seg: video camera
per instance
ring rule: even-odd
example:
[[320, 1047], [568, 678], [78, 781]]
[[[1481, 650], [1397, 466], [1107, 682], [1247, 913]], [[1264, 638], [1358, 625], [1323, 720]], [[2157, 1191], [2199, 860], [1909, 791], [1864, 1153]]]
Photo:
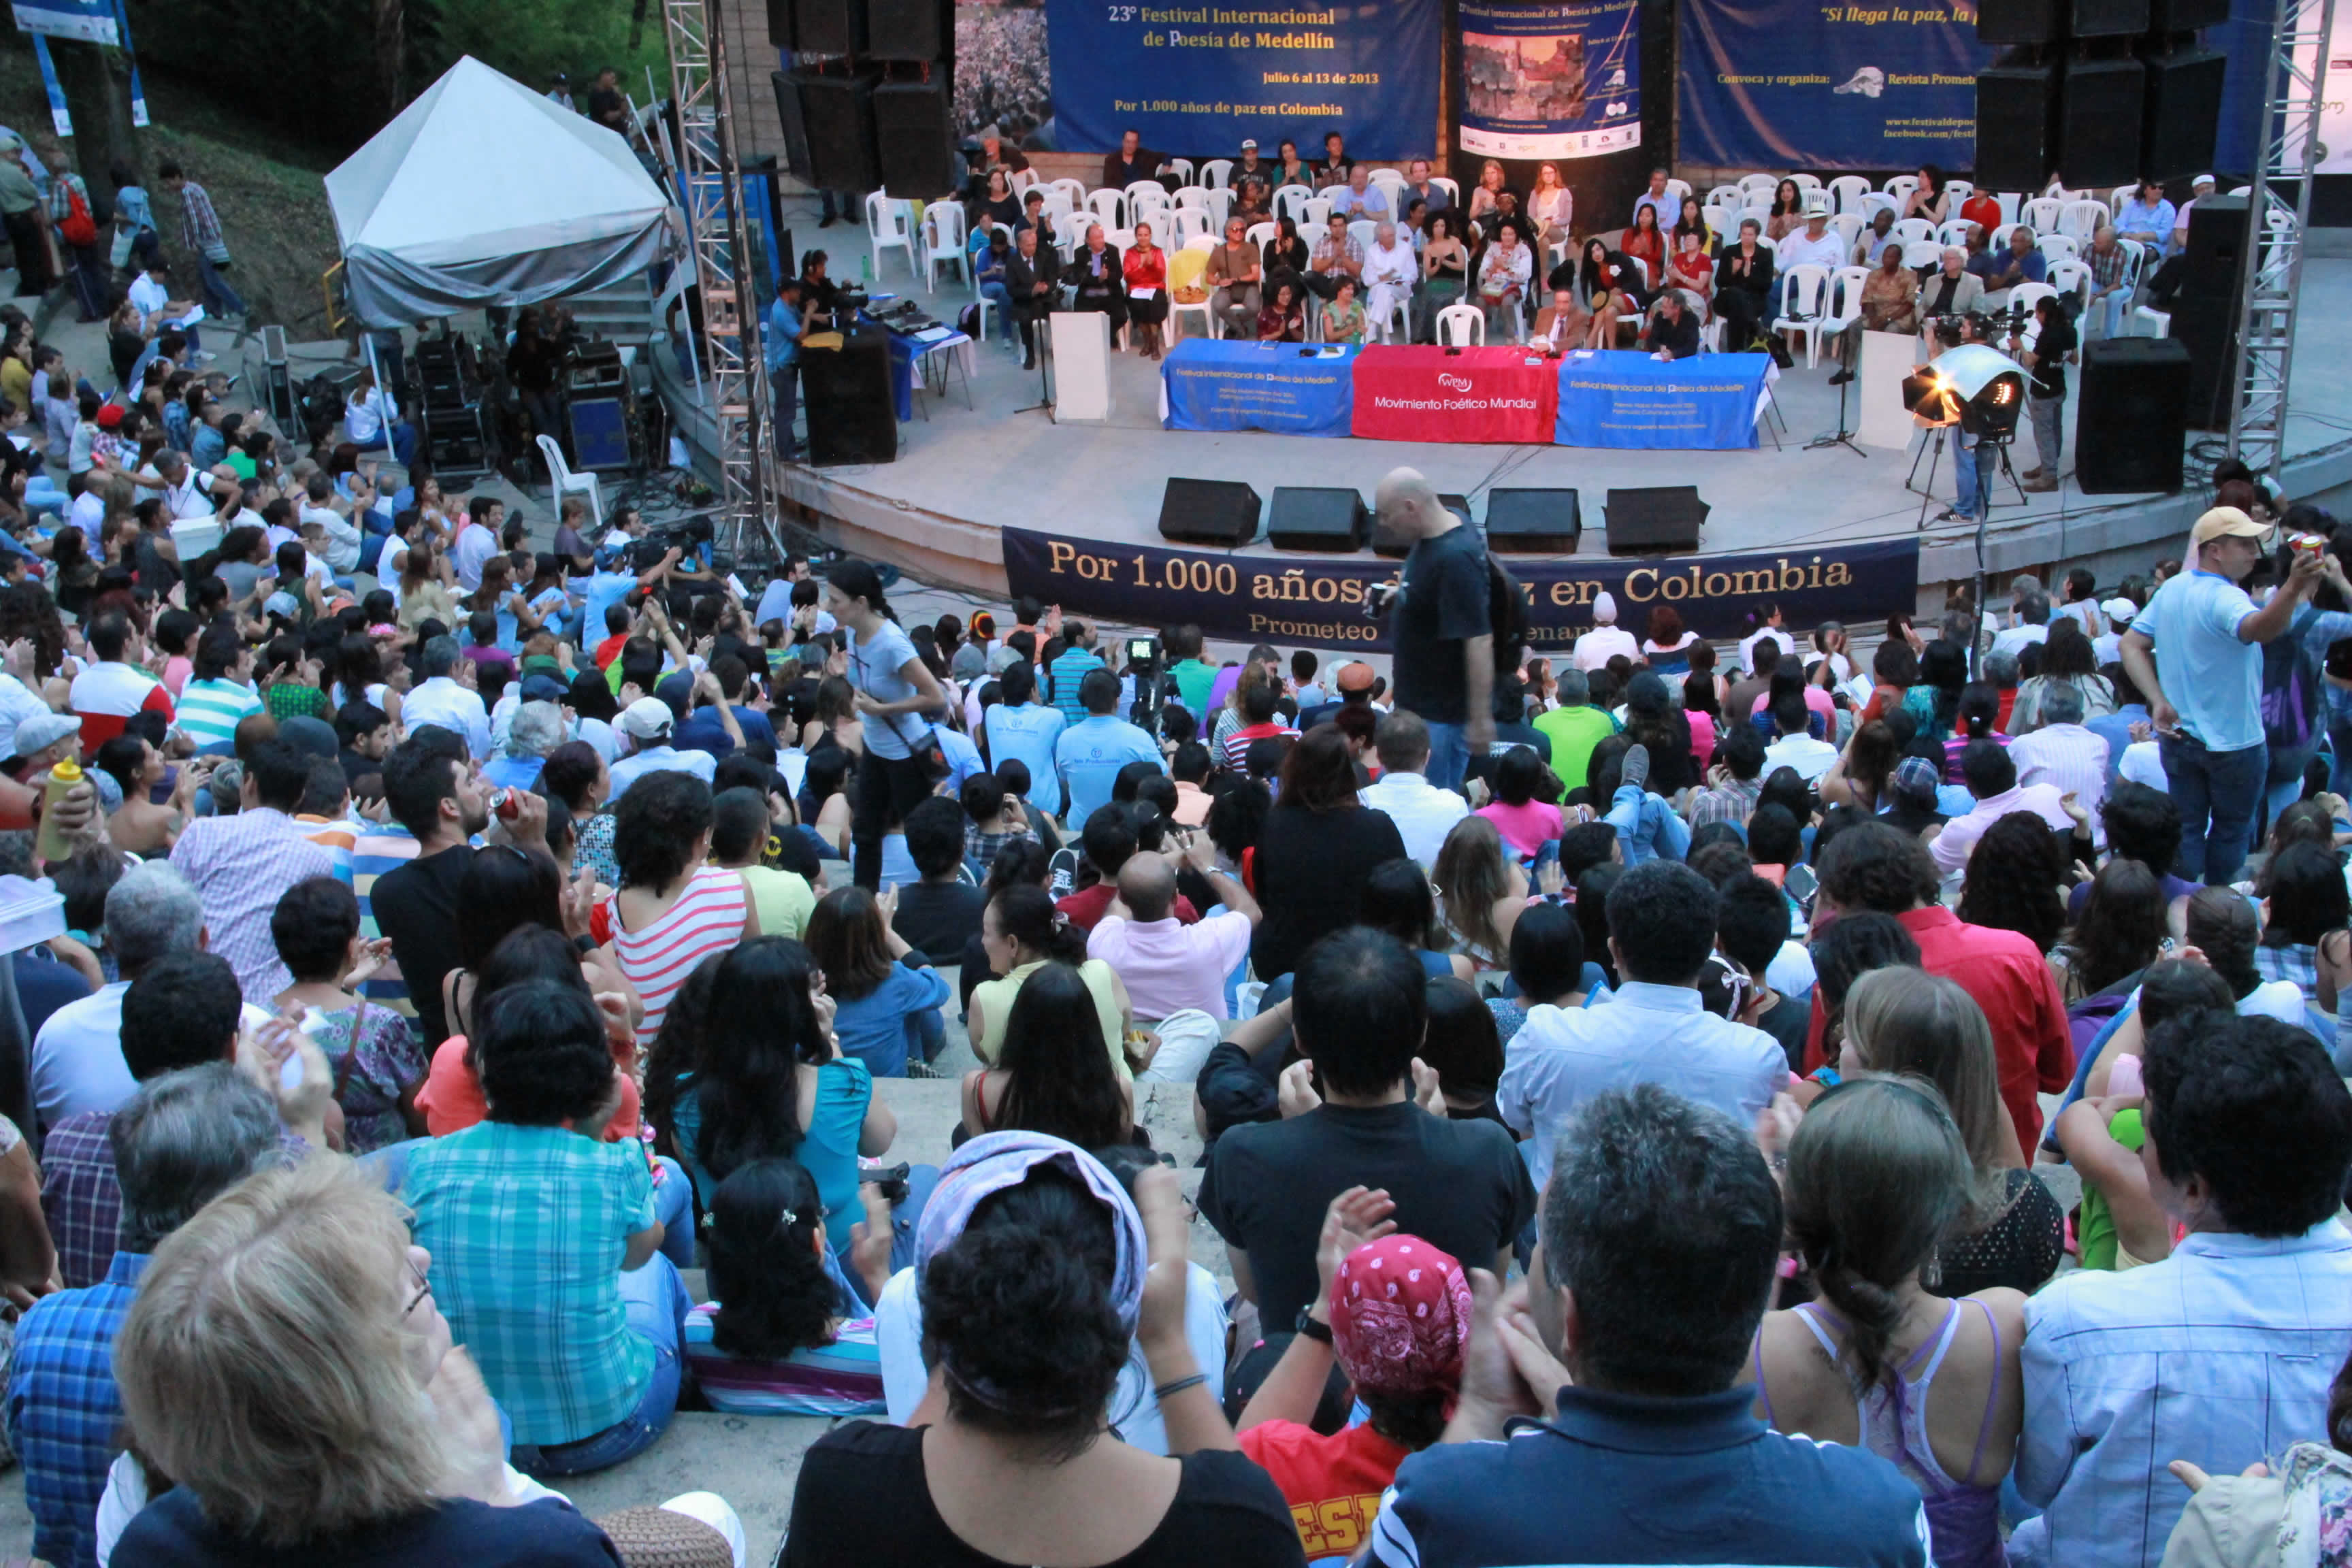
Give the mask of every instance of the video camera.
[[1129, 720], [1156, 737], [1159, 714], [1164, 703], [1164, 665], [1160, 639], [1156, 636], [1126, 638], [1125, 647], [1128, 670], [1134, 678], [1135, 700]]
[[[653, 529], [646, 536], [630, 543], [628, 559], [631, 569], [641, 573], [659, 564], [664, 555], [675, 547], [682, 559], [696, 553], [698, 547], [712, 543], [716, 533], [709, 515], [703, 514]], [[719, 565], [714, 555], [713, 567]]]

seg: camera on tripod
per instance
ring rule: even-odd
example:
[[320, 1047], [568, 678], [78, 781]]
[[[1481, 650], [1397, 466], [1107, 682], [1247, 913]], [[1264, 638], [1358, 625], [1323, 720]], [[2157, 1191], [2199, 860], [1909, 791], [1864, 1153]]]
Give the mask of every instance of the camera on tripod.
[[646, 536], [630, 543], [629, 563], [632, 570], [642, 572], [654, 568], [671, 549], [678, 550], [681, 560], [697, 554], [698, 547], [710, 545], [715, 538], [714, 525], [707, 513], [650, 530]]
[[1164, 666], [1160, 640], [1157, 636], [1128, 638], [1125, 645], [1128, 672], [1133, 679], [1135, 700], [1129, 717], [1131, 721], [1156, 736], [1159, 713], [1164, 703]]

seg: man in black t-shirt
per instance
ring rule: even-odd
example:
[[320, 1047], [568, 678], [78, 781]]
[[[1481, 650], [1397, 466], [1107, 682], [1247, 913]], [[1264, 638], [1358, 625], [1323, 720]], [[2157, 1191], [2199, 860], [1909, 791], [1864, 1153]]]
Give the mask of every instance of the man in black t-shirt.
[[1460, 789], [1471, 754], [1486, 752], [1496, 737], [1492, 704], [1494, 672], [1489, 570], [1483, 542], [1442, 503], [1424, 477], [1412, 468], [1398, 468], [1382, 479], [1376, 493], [1376, 513], [1382, 528], [1414, 542], [1385, 606], [1392, 618], [1396, 705], [1418, 714], [1431, 730], [1432, 752], [1426, 776], [1437, 788]]
[[2029, 492], [2050, 492], [2058, 489], [2063, 432], [2061, 423], [2067, 390], [2064, 367], [2079, 343], [2075, 329], [2056, 297], [2043, 297], [2034, 305], [2039, 330], [2032, 350], [2017, 349], [2015, 357], [2031, 371], [2028, 406], [2040, 466], [2021, 477], [2021, 488]]
[[921, 880], [899, 886], [892, 929], [910, 948], [936, 965], [959, 963], [966, 942], [980, 931], [986, 897], [982, 888], [960, 878], [964, 845], [963, 812], [957, 801], [934, 795], [908, 813], [903, 825], [908, 856], [921, 874]]
[[626, 102], [619, 88], [617, 71], [611, 67], [599, 71], [587, 96], [587, 112], [592, 121], [608, 129], [625, 134], [627, 122]]
[[1415, 956], [1386, 933], [1351, 926], [1310, 945], [1297, 965], [1291, 1006], [1293, 1032], [1306, 1059], [1284, 1072], [1280, 1094], [1286, 1119], [1230, 1127], [1211, 1149], [1199, 1198], [1201, 1211], [1225, 1241], [1237, 1287], [1256, 1302], [1268, 1334], [1289, 1332], [1318, 1294], [1317, 1246], [1330, 1198], [1356, 1184], [1391, 1194], [1398, 1231], [1425, 1239], [1471, 1267], [1505, 1270], [1508, 1249], [1536, 1209], [1533, 1184], [1507, 1131], [1494, 1122], [1448, 1119], [1432, 1073], [1423, 1093], [1414, 1068], [1427, 1022], [1425, 972]]

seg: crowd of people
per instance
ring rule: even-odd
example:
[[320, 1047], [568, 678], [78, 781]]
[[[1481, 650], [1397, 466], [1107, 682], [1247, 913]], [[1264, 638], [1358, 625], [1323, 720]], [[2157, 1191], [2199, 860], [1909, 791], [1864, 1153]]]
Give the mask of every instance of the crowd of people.
[[[690, 538], [564, 513], [546, 550], [498, 503], [344, 454], [220, 482], [257, 515], [194, 562], [52, 549], [0, 587], [0, 867], [55, 890], [66, 930], [0, 963], [28, 1049], [0, 1127], [0, 1288], [13, 1307], [5, 1417], [45, 1563], [741, 1563], [740, 1521], [707, 1493], [587, 1521], [548, 1485], [646, 1453], [684, 1410], [838, 1418], [801, 1459], [781, 1562], [2115, 1564], [2340, 1562], [2352, 1495], [2352, 1239], [2336, 1218], [2352, 1163], [2352, 907], [2342, 859], [2352, 742], [2352, 532], [2229, 476], [2178, 560], [2108, 585], [2085, 568], [1886, 626], [1866, 656], [1836, 622], [1800, 634], [1769, 601], [1721, 642], [1659, 606], [1636, 632], [1605, 593], [1572, 647], [1531, 658], [1478, 537], [1410, 469], [1381, 481], [1377, 510], [1412, 550], [1380, 604], [1389, 665], [1260, 646], [1222, 661], [1191, 626], [1132, 640], [1037, 602], [908, 625], [871, 563], [791, 559], [752, 595]], [[1222, 1276], [1189, 1256], [1193, 1206], [1152, 1145], [1155, 1089], [1204, 1141], [1196, 1213], [1223, 1242]], [[952, 1139], [916, 1147], [876, 1080], [961, 1073]], [[68, 476], [72, 502], [122, 489], [129, 468]]]

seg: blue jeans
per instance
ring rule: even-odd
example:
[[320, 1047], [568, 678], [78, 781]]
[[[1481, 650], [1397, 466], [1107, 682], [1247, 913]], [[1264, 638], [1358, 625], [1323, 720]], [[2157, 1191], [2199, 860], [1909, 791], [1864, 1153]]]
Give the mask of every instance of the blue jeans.
[[679, 1163], [668, 1156], [658, 1156], [656, 1162], [664, 1173], [654, 1192], [657, 1217], [666, 1228], [660, 1254], [680, 1270], [695, 1267], [696, 1256], [692, 1184]]
[[776, 367], [770, 372], [775, 425], [774, 447], [779, 454], [788, 454], [799, 448], [793, 431], [798, 400], [798, 364], [794, 363]]
[[412, 466], [416, 442], [416, 433], [413, 424], [400, 420], [389, 427], [389, 442], [383, 433], [371, 442], [356, 444], [361, 451], [390, 451], [399, 464], [404, 468]]
[[2177, 873], [2186, 879], [2221, 887], [2235, 879], [2249, 849], [2254, 816], [2267, 779], [2267, 747], [2262, 743], [2232, 752], [2213, 752], [2183, 732], [2159, 737], [2159, 754], [2166, 772], [2168, 791], [2179, 811], [2183, 830]]
[[[247, 313], [246, 304], [226, 279], [224, 265], [216, 265], [200, 253], [198, 257], [199, 271], [207, 312], [215, 315], [228, 314], [242, 317]], [[191, 348], [194, 349], [194, 335], [191, 331]]]
[[1469, 756], [1465, 726], [1430, 722], [1426, 726], [1430, 733], [1431, 753], [1423, 773], [1433, 787], [1459, 792], [1463, 789]]
[[1680, 860], [1686, 857], [1691, 838], [1689, 827], [1664, 797], [1633, 785], [1621, 784], [1612, 799], [1612, 805], [1602, 820], [1616, 829], [1626, 864], [1634, 865], [1655, 858]]
[[1980, 489], [1976, 438], [1956, 429], [1953, 437], [1954, 468], [1957, 498], [1954, 510], [1959, 516], [1973, 521], [1983, 515], [1984, 506]]
[[683, 1321], [693, 1304], [668, 1257], [657, 1254], [641, 1268], [619, 1274], [619, 1286], [631, 1330], [650, 1342], [656, 1352], [655, 1368], [635, 1410], [604, 1431], [566, 1445], [516, 1446], [510, 1461], [518, 1468], [538, 1477], [576, 1475], [610, 1468], [641, 1453], [661, 1435], [675, 1415], [682, 1380]]
[[1008, 344], [1017, 344], [1020, 340], [1008, 286], [1000, 281], [990, 280], [980, 283], [979, 293], [993, 303], [1002, 336]]

